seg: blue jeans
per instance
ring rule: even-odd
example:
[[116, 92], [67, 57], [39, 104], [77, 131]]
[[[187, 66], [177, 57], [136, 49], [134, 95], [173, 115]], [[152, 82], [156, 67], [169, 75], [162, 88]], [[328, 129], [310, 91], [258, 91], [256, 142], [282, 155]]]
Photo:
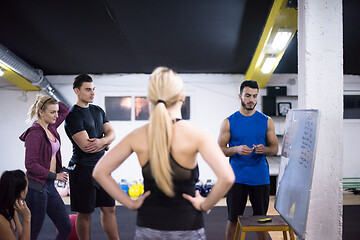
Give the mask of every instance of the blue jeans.
[[29, 188], [26, 198], [26, 202], [31, 212], [31, 240], [35, 240], [37, 239], [43, 224], [46, 213], [55, 225], [58, 231], [56, 238], [58, 240], [66, 240], [71, 232], [72, 228], [71, 221], [68, 213], [64, 203], [54, 185], [54, 180], [47, 180], [42, 192], [37, 191]]

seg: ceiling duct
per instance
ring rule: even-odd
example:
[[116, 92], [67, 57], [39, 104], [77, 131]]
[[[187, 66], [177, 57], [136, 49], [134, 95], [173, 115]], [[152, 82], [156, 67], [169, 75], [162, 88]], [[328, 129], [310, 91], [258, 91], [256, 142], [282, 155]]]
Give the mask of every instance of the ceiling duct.
[[63, 97], [49, 81], [43, 74], [42, 70], [38, 69], [35, 69], [28, 64], [5, 47], [0, 43], [0, 64], [6, 67], [12, 71], [20, 75], [24, 78], [31, 82], [31, 84], [38, 87], [45, 92], [50, 96], [55, 99], [62, 102], [68, 106], [70, 106], [66, 100]]

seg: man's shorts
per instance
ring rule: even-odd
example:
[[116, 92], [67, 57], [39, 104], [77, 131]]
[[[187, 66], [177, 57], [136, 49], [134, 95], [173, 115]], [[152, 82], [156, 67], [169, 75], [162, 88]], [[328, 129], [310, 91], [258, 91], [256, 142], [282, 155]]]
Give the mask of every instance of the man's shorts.
[[69, 163], [69, 167], [74, 169], [69, 171], [70, 189], [70, 195], [71, 211], [83, 213], [92, 213], [96, 207], [111, 207], [115, 206], [115, 201], [95, 180], [92, 176], [94, 166], [85, 166], [77, 164]]
[[243, 214], [246, 206], [248, 195], [250, 200], [253, 211], [253, 215], [266, 215], [268, 208], [269, 202], [270, 188], [270, 184], [254, 186], [247, 185], [243, 184], [235, 183], [234, 184], [227, 194], [226, 199], [228, 210], [228, 220], [231, 222], [237, 222], [237, 217]]

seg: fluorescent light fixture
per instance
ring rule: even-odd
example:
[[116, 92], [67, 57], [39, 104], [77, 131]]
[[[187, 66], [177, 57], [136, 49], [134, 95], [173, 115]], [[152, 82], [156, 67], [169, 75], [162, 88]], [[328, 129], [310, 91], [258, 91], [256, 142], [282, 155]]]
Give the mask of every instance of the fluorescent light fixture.
[[0, 68], [0, 77], [4, 75], [4, 71]]
[[262, 66], [261, 71], [263, 74], [267, 74], [271, 72], [273, 69], [277, 61], [277, 58], [272, 56], [270, 56], [266, 58]]
[[284, 49], [285, 47], [288, 43], [292, 35], [292, 31], [287, 29], [281, 28], [280, 28], [276, 34], [272, 42], [271, 47], [272, 51], [274, 52], [278, 52]]

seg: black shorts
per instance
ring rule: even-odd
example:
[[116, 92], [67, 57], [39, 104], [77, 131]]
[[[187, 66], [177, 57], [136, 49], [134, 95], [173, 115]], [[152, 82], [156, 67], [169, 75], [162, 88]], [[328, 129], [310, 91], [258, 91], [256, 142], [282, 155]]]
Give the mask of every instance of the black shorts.
[[247, 185], [243, 184], [235, 183], [232, 187], [227, 194], [226, 199], [228, 210], [228, 220], [231, 222], [237, 222], [237, 217], [243, 214], [247, 201], [247, 197], [249, 196], [253, 211], [253, 215], [266, 215], [268, 208], [269, 202], [270, 188], [270, 184], [254, 186]]
[[[84, 166], [77, 164], [73, 170], [69, 171], [70, 191], [70, 195], [71, 211], [83, 213], [92, 213], [96, 207], [111, 207], [115, 206], [115, 201], [95, 180], [92, 176], [92, 174], [94, 167], [92, 166]], [[74, 164], [70, 162], [68, 167], [74, 166]]]

